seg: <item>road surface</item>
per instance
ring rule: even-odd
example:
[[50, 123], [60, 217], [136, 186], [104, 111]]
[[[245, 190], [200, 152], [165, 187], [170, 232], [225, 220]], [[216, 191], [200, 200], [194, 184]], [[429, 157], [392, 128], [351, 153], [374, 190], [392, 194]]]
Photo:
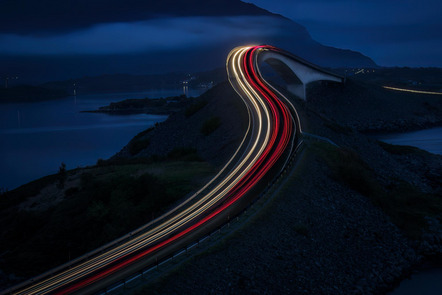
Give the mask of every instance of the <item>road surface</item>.
[[56, 269], [3, 292], [5, 294], [68, 294], [75, 293], [88, 294], [96, 292], [147, 267], [151, 266], [181, 250], [191, 243], [208, 234], [227, 222], [232, 217], [238, 214], [252, 202], [274, 177], [280, 173], [293, 153], [298, 141], [299, 127], [299, 120], [293, 107], [281, 94], [264, 80], [259, 71], [258, 55], [267, 49], [278, 53], [278, 49], [270, 46], [254, 46], [252, 47], [239, 47], [232, 50], [227, 59], [226, 65], [230, 82], [248, 108], [249, 125], [240, 145], [232, 157], [213, 179], [190, 198], [161, 217], [124, 237]]

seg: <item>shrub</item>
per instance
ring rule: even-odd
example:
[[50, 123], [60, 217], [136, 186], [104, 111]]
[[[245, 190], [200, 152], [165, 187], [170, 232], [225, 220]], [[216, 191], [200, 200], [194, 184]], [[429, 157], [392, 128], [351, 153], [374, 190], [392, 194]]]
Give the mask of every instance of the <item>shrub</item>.
[[[134, 140], [138, 140], [140, 139], [155, 129], [155, 127], [151, 127], [147, 129], [143, 131], [142, 131], [135, 136], [134, 139]], [[155, 126], [159, 125], [158, 124], [158, 123], [159, 122], [155, 123]]]
[[187, 148], [183, 147], [181, 148], [175, 148], [170, 152], [168, 153], [167, 158], [171, 160], [194, 161], [201, 161], [201, 159], [198, 155], [196, 149], [192, 148]]
[[297, 233], [306, 237], [308, 236], [308, 229], [307, 225], [298, 222], [293, 225], [293, 230]]
[[72, 187], [68, 189], [65, 192], [65, 196], [68, 197], [72, 196], [79, 192], [79, 188], [77, 187]]
[[130, 142], [129, 147], [129, 152], [131, 155], [135, 155], [142, 151], [144, 149], [150, 144], [150, 140], [146, 138], [144, 139], [134, 140]]
[[211, 117], [204, 122], [201, 128], [201, 133], [206, 136], [210, 135], [212, 133], [221, 125], [221, 121], [219, 117]]
[[130, 142], [128, 146], [130, 155], [135, 155], [137, 154], [144, 149], [150, 144], [150, 140], [146, 137], [147, 134], [154, 130], [154, 128], [158, 126], [158, 123], [155, 123], [155, 127], [151, 127], [137, 134]]
[[64, 185], [67, 178], [67, 175], [66, 164], [62, 162], [59, 168], [58, 176], [58, 180], [57, 187], [60, 189], [64, 188]]
[[186, 117], [190, 117], [191, 116], [197, 112], [205, 106], [207, 105], [207, 101], [205, 100], [200, 100], [192, 104], [188, 107], [187, 107], [185, 111], [185, 115]]
[[109, 209], [107, 207], [103, 202], [99, 201], [93, 201], [91, 205], [88, 208], [88, 215], [98, 220], [102, 220], [107, 217], [109, 213]]
[[327, 153], [323, 156], [326, 162], [332, 170], [334, 179], [343, 183], [352, 189], [366, 196], [368, 196], [381, 189], [375, 178], [374, 172], [359, 156], [355, 151], [344, 148], [341, 149], [327, 149], [323, 150]]

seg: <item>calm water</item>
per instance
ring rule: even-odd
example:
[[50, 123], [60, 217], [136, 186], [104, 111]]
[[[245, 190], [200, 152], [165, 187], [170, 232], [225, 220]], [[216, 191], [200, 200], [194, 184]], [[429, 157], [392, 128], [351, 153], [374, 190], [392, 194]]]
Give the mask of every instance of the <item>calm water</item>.
[[391, 144], [400, 145], [405, 145], [414, 146], [419, 148], [430, 152], [436, 154], [442, 154], [442, 127], [434, 128], [411, 132], [404, 133], [390, 134], [379, 136], [377, 136], [378, 139]]
[[[0, 188], [9, 190], [35, 179], [50, 174], [57, 173], [60, 164], [64, 162], [68, 169], [95, 164], [98, 158], [106, 159], [118, 152], [133, 136], [158, 122], [165, 120], [168, 116], [148, 115], [144, 114], [119, 116], [95, 113], [81, 113], [82, 110], [93, 110], [105, 105], [128, 98], [161, 97], [173, 96], [183, 94], [181, 89], [175, 90], [159, 90], [136, 93], [127, 93], [96, 95], [86, 95], [66, 98], [60, 100], [35, 103], [0, 104]], [[190, 90], [189, 95], [194, 96], [201, 94], [205, 90]]]
[[[383, 135], [376, 138], [388, 143], [398, 145], [408, 145], [417, 147], [435, 154], [442, 154], [442, 127], [411, 132], [394, 134]], [[409, 279], [406, 279], [392, 292], [388, 294], [392, 295], [413, 295], [417, 294], [426, 295], [437, 295], [442, 294], [442, 269], [432, 269], [428, 270], [425, 270], [412, 275]]]
[[400, 285], [392, 292], [388, 294], [392, 295], [413, 295], [417, 294], [422, 295], [438, 295], [442, 294], [442, 269], [430, 269], [432, 270], [427, 270], [411, 275], [410, 279], [406, 279], [400, 283]]

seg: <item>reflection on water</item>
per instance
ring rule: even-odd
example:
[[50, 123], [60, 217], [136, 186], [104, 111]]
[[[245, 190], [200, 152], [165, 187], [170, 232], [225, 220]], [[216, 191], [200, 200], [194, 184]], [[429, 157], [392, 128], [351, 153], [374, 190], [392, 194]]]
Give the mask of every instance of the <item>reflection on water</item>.
[[[174, 96], [182, 94], [182, 89], [174, 90], [152, 91], [138, 93], [127, 93], [77, 96], [58, 100], [33, 103], [0, 104], [0, 189], [12, 189], [20, 185], [40, 177], [57, 172], [60, 165], [63, 161], [68, 169], [95, 164], [98, 158], [107, 159], [120, 150], [133, 136], [158, 122], [165, 120], [167, 116], [150, 115], [142, 114], [121, 116], [96, 113], [80, 113], [85, 110], [93, 110], [110, 103], [129, 98], [150, 98]], [[196, 91], [189, 90], [191, 96], [198, 96], [203, 90]]]
[[405, 145], [414, 146], [419, 148], [430, 152], [436, 154], [442, 154], [442, 127], [434, 128], [416, 131], [404, 133], [389, 134], [380, 136], [377, 136], [378, 139], [391, 144], [400, 145]]

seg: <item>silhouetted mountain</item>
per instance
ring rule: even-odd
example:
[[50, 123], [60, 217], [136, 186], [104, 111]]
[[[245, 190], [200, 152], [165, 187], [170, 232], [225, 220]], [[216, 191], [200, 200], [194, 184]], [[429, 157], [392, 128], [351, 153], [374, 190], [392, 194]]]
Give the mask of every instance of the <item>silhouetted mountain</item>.
[[40, 83], [48, 81], [72, 79], [87, 75], [94, 76], [106, 74], [125, 73], [135, 75], [165, 73], [177, 71], [188, 72], [204, 71], [224, 66], [227, 54], [233, 47], [249, 44], [269, 44], [282, 48], [316, 64], [327, 67], [376, 67], [375, 63], [369, 58], [357, 52], [324, 46], [313, 40], [307, 30], [302, 26], [282, 16], [271, 13], [254, 5], [235, 0], [195, 0], [181, 1], [173, 0], [153, 1], [131, 0], [70, 0], [66, 1], [52, 0], [0, 0], [0, 46], [0, 76], [11, 74], [19, 76], [21, 83]]

